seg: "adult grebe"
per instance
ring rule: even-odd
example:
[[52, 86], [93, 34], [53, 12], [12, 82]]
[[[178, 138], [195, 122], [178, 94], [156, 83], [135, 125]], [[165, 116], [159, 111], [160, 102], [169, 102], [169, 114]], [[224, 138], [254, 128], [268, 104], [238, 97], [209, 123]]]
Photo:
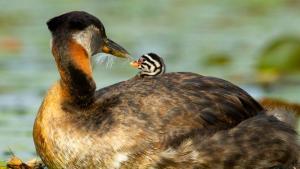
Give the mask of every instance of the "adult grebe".
[[[192, 73], [168, 73], [152, 78], [133, 79], [115, 84], [96, 91], [96, 86], [92, 76], [90, 57], [95, 54], [101, 52], [109, 53], [119, 57], [125, 57], [129, 54], [121, 47], [107, 38], [102, 23], [95, 17], [85, 12], [74, 11], [52, 18], [47, 24], [52, 34], [52, 50], [61, 79], [49, 89], [39, 110], [34, 126], [33, 134], [37, 152], [49, 169], [53, 169], [122, 168], [181, 168], [185, 165], [190, 168], [202, 168], [216, 162], [216, 160], [210, 161], [206, 159], [210, 147], [229, 146], [234, 142], [229, 140], [234, 138], [231, 133], [238, 132], [237, 136], [247, 136], [250, 131], [232, 127], [238, 126], [256, 126], [253, 121], [248, 122], [254, 125], [247, 125], [249, 118], [264, 113], [263, 108], [243, 90], [227, 81], [216, 78], [203, 76]], [[287, 164], [295, 155], [290, 148], [294, 144], [293, 133], [282, 126], [278, 138], [284, 137], [281, 146], [285, 150], [289, 150], [288, 155], [292, 158], [287, 158], [287, 152], [279, 151], [284, 155], [272, 160], [281, 164]], [[234, 159], [240, 157], [230, 156], [228, 163], [220, 163], [228, 168], [235, 165]], [[262, 130], [262, 126], [269, 124], [276, 129], [276, 125], [263, 118], [266, 122], [259, 126], [258, 130]], [[235, 143], [237, 147], [243, 143], [256, 144], [243, 139]], [[225, 155], [226, 149], [217, 148], [213, 152]], [[256, 156], [252, 157], [268, 161], [268, 156]], [[261, 138], [267, 139], [258, 135], [249, 141]], [[276, 135], [269, 134], [267, 140]], [[226, 141], [223, 146], [222, 137]], [[292, 141], [285, 141], [287, 137]], [[201, 154], [201, 149], [206, 152]]]

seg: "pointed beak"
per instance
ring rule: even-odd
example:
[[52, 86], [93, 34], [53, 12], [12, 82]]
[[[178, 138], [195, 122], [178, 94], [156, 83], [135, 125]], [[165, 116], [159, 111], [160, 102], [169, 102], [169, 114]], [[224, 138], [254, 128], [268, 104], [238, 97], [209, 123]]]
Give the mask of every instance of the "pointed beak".
[[137, 61], [134, 61], [130, 62], [130, 65], [135, 68], [138, 68], [140, 65], [141, 64]]
[[113, 55], [117, 57], [124, 58], [130, 58], [130, 56], [128, 52], [122, 47], [120, 45], [109, 39], [105, 39], [104, 42], [102, 49], [102, 52]]

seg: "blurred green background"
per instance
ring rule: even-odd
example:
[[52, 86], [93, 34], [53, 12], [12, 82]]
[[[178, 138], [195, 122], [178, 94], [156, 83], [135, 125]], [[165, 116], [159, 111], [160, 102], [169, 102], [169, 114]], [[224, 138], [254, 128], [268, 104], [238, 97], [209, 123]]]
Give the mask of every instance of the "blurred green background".
[[[167, 66], [167, 71], [187, 71], [224, 78], [238, 84], [256, 98], [267, 96], [300, 103], [300, 0], [251, 0], [247, 1], [235, 0], [214, 1], [210, 0], [154, 0], [150, 1], [134, 0], [88, 0], [28, 0], [24, 1], [16, 0], [0, 0], [0, 131], [0, 161], [7, 159], [10, 155], [10, 149], [18, 156], [26, 160], [35, 156], [32, 135], [32, 127], [35, 116], [47, 88], [59, 78], [54, 61], [49, 48], [50, 35], [45, 24], [47, 20], [62, 13], [74, 10], [82, 10], [93, 14], [101, 19], [105, 26], [109, 37], [122, 45], [136, 57], [148, 52], [156, 52], [164, 58]], [[113, 67], [97, 64], [94, 69], [94, 75], [99, 88], [130, 78], [138, 72], [129, 67], [127, 60], [115, 60]]]

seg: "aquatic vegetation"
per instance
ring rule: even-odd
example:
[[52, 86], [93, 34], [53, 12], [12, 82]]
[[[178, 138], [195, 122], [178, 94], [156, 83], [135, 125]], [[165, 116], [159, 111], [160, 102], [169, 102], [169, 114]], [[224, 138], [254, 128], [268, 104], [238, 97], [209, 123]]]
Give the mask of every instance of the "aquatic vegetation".
[[210, 66], [225, 66], [229, 65], [232, 61], [232, 56], [228, 55], [229, 54], [219, 53], [213, 53], [215, 54], [211, 54], [207, 56], [206, 57], [206, 58], [204, 62], [205, 65]]
[[300, 37], [298, 38], [294, 36], [283, 36], [285, 37], [280, 37], [271, 41], [263, 50], [261, 54], [258, 59], [258, 63], [257, 67], [259, 71], [264, 72], [271, 72], [281, 74], [286, 74], [291, 73], [300, 72]]

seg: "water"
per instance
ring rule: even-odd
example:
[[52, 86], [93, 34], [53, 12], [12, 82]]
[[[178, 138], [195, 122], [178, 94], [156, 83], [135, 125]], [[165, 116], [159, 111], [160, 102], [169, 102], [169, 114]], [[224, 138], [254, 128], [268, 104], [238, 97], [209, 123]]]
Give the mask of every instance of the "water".
[[[300, 103], [298, 84], [283, 84], [272, 86], [272, 90], [266, 91], [257, 83], [257, 72], [255, 66], [262, 49], [275, 38], [287, 35], [296, 36], [300, 35], [300, 19], [299, 2], [290, 0], [268, 1], [247, 1], [229, 0], [225, 1], [193, 0], [178, 1], [174, 0], [141, 1], [137, 0], [125, 1], [106, 1], [94, 0], [88, 1], [54, 0], [27, 0], [26, 3], [15, 0], [9, 1], [1, 0], [0, 23], [0, 153], [0, 159], [8, 159], [10, 149], [23, 159], [29, 159], [35, 155], [31, 133], [35, 115], [47, 88], [59, 78], [54, 61], [49, 49], [49, 43], [50, 35], [45, 24], [48, 19], [61, 13], [73, 10], [83, 10], [92, 13], [101, 19], [105, 25], [109, 37], [122, 45], [136, 57], [148, 52], [155, 52], [164, 57], [168, 71], [189, 71], [224, 78], [240, 85], [255, 97], [270, 96]], [[127, 79], [135, 75], [136, 71], [128, 66], [128, 60], [116, 60], [112, 67], [108, 68], [104, 65], [97, 65], [94, 69], [95, 79], [99, 88]], [[299, 74], [295, 74], [292, 79], [299, 80]]]

